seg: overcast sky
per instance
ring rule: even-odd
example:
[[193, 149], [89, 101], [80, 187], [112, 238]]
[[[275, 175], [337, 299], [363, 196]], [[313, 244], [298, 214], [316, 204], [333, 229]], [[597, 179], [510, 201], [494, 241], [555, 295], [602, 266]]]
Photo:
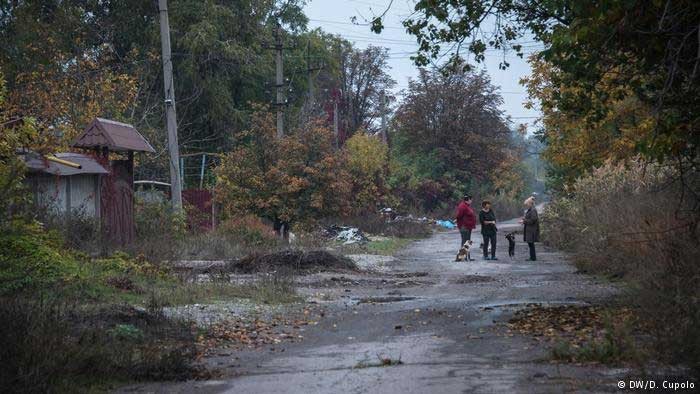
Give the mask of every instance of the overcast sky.
[[[417, 48], [414, 38], [406, 33], [401, 23], [413, 10], [414, 0], [395, 0], [384, 21], [385, 29], [380, 36], [371, 32], [368, 26], [359, 26], [350, 22], [353, 16], [357, 17], [357, 23], [370, 19], [373, 15], [382, 13], [386, 8], [390, 0], [308, 0], [309, 4], [305, 8], [306, 14], [310, 20], [309, 25], [311, 29], [321, 27], [324, 31], [340, 35], [362, 48], [370, 44], [389, 48], [390, 58], [391, 74], [397, 82], [396, 93], [407, 86], [408, 79], [417, 75], [416, 69], [409, 57]], [[531, 124], [539, 114], [539, 111], [526, 109], [523, 104], [527, 96], [524, 87], [519, 84], [519, 80], [530, 73], [530, 68], [527, 62], [511, 53], [505, 56], [511, 66], [506, 70], [499, 70], [498, 65], [504, 55], [495, 51], [487, 51], [485, 63], [476, 67], [486, 69], [490, 76], [493, 84], [499, 87], [504, 100], [503, 110], [510, 116], [515, 124], [526, 123]], [[542, 46], [529, 39], [522, 39], [525, 53]], [[531, 126], [528, 131], [534, 131]]]

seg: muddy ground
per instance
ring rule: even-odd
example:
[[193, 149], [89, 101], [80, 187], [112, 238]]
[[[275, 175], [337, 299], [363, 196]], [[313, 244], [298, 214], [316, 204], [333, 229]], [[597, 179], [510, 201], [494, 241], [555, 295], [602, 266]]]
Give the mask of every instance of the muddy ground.
[[[578, 273], [562, 254], [539, 247], [537, 263], [526, 262], [527, 246], [519, 241], [514, 260], [507, 256], [507, 242], [503, 237], [507, 230], [518, 226], [512, 222], [501, 224], [497, 261], [485, 261], [477, 251], [474, 262], [453, 262], [460, 236], [456, 231], [435, 233], [432, 237], [414, 243], [392, 258], [353, 257], [370, 271], [316, 274], [297, 277], [299, 290], [307, 299], [306, 307], [310, 323], [299, 330], [303, 340], [232, 352], [216, 352], [204, 361], [219, 371], [218, 378], [205, 381], [141, 384], [124, 388], [120, 392], [215, 393], [486, 393], [502, 392], [544, 393], [572, 391], [583, 392], [615, 392], [618, 380], [634, 372], [621, 368], [614, 369], [603, 366], [551, 363], [548, 349], [532, 338], [504, 332], [500, 327], [519, 309], [531, 303], [552, 304], [598, 303], [615, 296], [620, 291], [609, 283]], [[477, 230], [472, 238], [478, 246], [482, 239]]]

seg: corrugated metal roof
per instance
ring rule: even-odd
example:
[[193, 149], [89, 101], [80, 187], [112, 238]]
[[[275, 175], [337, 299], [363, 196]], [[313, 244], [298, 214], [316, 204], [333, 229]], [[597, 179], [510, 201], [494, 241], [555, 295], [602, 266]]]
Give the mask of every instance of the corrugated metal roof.
[[86, 128], [82, 134], [75, 139], [72, 146], [83, 148], [100, 148], [105, 147], [113, 151], [141, 151], [154, 153], [155, 151], [145, 138], [131, 125], [103, 118], [95, 118], [91, 124]]
[[94, 158], [90, 156], [78, 153], [58, 153], [54, 155], [58, 158], [78, 164], [82, 168], [76, 168], [48, 160], [44, 157], [32, 152], [22, 155], [25, 163], [31, 172], [41, 172], [53, 175], [66, 176], [85, 174], [108, 174], [109, 172]]

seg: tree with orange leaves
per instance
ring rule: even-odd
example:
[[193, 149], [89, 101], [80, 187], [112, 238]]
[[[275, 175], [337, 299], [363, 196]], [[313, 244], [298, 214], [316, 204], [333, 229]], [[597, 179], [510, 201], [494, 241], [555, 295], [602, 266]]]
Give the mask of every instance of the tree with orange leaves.
[[334, 151], [332, 133], [320, 123], [311, 123], [294, 131], [289, 135], [280, 140], [275, 138], [275, 123], [271, 114], [263, 108], [258, 108], [252, 117], [251, 128], [242, 133], [240, 145], [222, 157], [220, 166], [216, 169], [217, 181], [217, 199], [223, 206], [224, 214], [231, 216], [248, 213], [270, 220], [274, 224], [275, 230], [284, 235], [295, 222], [312, 222], [323, 217], [348, 213], [350, 187], [341, 156]]
[[[35, 119], [47, 138], [60, 137], [53, 139], [56, 145], [66, 145], [96, 116], [119, 118], [134, 105], [137, 89], [136, 79], [132, 75], [110, 67], [113, 61], [111, 52], [105, 47], [104, 50], [93, 50], [75, 56], [56, 50], [49, 53], [46, 62], [35, 64], [16, 74], [7, 98], [7, 109], [15, 117], [30, 117]], [[29, 47], [27, 51], [44, 50], [40, 47]]]

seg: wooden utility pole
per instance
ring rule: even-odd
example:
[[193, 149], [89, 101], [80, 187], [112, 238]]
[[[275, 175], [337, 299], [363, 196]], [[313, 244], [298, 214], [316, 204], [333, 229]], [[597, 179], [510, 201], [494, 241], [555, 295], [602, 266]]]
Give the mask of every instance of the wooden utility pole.
[[274, 48], [276, 52], [276, 96], [277, 118], [277, 138], [280, 139], [284, 137], [284, 113], [283, 108], [285, 104], [284, 93], [283, 64], [282, 54], [283, 46], [280, 23], [278, 23], [274, 32], [275, 38], [275, 44]]
[[312, 106], [314, 97], [313, 77], [312, 75], [313, 71], [317, 70], [319, 68], [314, 68], [311, 66], [310, 49], [310, 40], [307, 41], [306, 54], [307, 77], [308, 91], [308, 102], [310, 106]]
[[340, 147], [339, 146], [339, 119], [338, 102], [337, 97], [334, 98], [333, 119], [333, 128], [335, 144], [336, 148]]
[[158, 0], [160, 23], [160, 29], [162, 48], [162, 56], [164, 79], [164, 86], [167, 130], [168, 134], [168, 146], [170, 157], [170, 169], [171, 197], [173, 208], [177, 210], [182, 210], [182, 186], [180, 174], [180, 165], [176, 115], [174, 84], [170, 42], [167, 0]]
[[381, 99], [381, 139], [384, 144], [388, 144], [387, 120], [387, 98], [385, 92], [386, 91], [382, 91], [380, 101]]

